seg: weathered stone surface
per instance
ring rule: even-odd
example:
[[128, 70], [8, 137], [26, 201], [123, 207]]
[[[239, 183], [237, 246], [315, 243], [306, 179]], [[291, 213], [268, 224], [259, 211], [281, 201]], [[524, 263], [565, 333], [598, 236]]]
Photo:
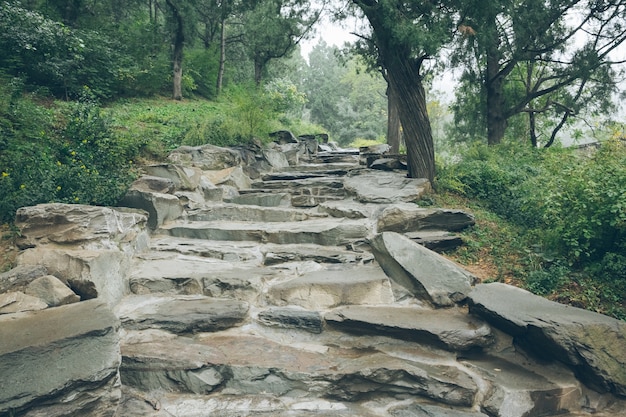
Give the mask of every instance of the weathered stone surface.
[[180, 217], [183, 213], [183, 207], [181, 202], [178, 197], [174, 195], [154, 192], [148, 192], [135, 189], [130, 189], [120, 201], [118, 205], [122, 206], [144, 210], [148, 213], [148, 227], [153, 230], [157, 229], [165, 222], [169, 220], [174, 220]]
[[0, 274], [0, 294], [11, 290], [15, 291], [23, 289], [27, 285], [35, 279], [48, 274], [47, 269], [41, 265], [19, 265], [14, 268], [4, 273]]
[[44, 265], [50, 274], [69, 284], [70, 288], [84, 300], [97, 297], [111, 306], [115, 305], [128, 291], [126, 279], [130, 261], [128, 256], [117, 250], [94, 250], [48, 249], [44, 247], [38, 247], [23, 251], [18, 257], [18, 263], [26, 265]]
[[364, 204], [349, 200], [341, 200], [337, 201], [326, 201], [319, 204], [319, 210], [334, 217], [343, 217], [352, 219], [371, 218], [374, 213], [380, 209], [380, 205], [376, 204]]
[[12, 292], [0, 293], [0, 314], [9, 314], [27, 311], [36, 311], [48, 308], [48, 304], [39, 298], [34, 296], [25, 294], [18, 291], [16, 292]]
[[118, 321], [108, 308], [100, 301], [92, 300], [39, 311], [0, 316], [0, 405], [0, 415], [57, 416], [72, 416], [87, 415], [97, 417], [113, 416], [120, 397], [120, 391], [117, 382], [120, 359], [118, 333]]
[[407, 170], [407, 166], [406, 163], [397, 158], [377, 158], [368, 165], [369, 168], [376, 170], [390, 171], [397, 170]]
[[229, 222], [223, 221], [184, 223], [171, 223], [162, 227], [161, 232], [176, 237], [215, 240], [240, 241], [253, 241], [265, 243], [294, 244], [313, 244], [337, 246], [347, 244], [368, 234], [368, 225], [365, 221], [334, 219], [316, 219], [296, 222], [255, 223], [247, 222]]
[[283, 222], [300, 221], [315, 218], [325, 217], [326, 215], [303, 210], [285, 207], [265, 207], [254, 205], [248, 206], [244, 206], [236, 204], [214, 204], [203, 209], [190, 211], [187, 216], [187, 220], [194, 221], [210, 221], [219, 220], [238, 221], [261, 222]]
[[240, 301], [221, 299], [217, 299], [201, 296], [179, 296], [171, 297], [136, 296], [127, 298], [115, 308], [125, 329], [138, 330], [152, 328], [166, 330], [173, 333], [180, 334], [202, 332], [211, 332], [241, 325], [247, 317], [248, 304]]
[[531, 351], [543, 357], [559, 360], [572, 367], [580, 379], [593, 388], [614, 393], [626, 397], [626, 323], [600, 314], [556, 303], [530, 293], [524, 290], [501, 283], [479, 284], [469, 295], [470, 311], [513, 335], [518, 342]]
[[390, 283], [386, 275], [378, 268], [366, 266], [359, 267], [314, 271], [288, 281], [278, 283], [270, 287], [267, 294], [268, 301], [276, 305], [296, 305], [307, 309], [318, 310], [350, 304], [388, 304], [394, 301]]
[[199, 185], [202, 172], [200, 169], [196, 168], [173, 164], [157, 164], [153, 165], [144, 166], [144, 169], [150, 176], [159, 177], [172, 181], [176, 190], [183, 190], [192, 191], [196, 189]]
[[309, 190], [310, 193], [315, 194], [312, 190], [321, 189], [330, 190], [343, 188], [343, 180], [339, 178], [322, 176], [324, 177], [312, 177], [290, 180], [277, 180], [258, 182], [252, 183], [252, 188], [269, 190], [288, 191], [294, 193], [294, 190], [300, 189]]
[[220, 147], [212, 145], [204, 145], [195, 147], [187, 146], [182, 146], [171, 152], [168, 158], [174, 163], [197, 167], [203, 170], [219, 170], [230, 167], [237, 166], [242, 162], [241, 153], [232, 149]]
[[269, 135], [275, 142], [279, 144], [294, 143], [298, 143], [298, 141], [296, 137], [295, 137], [293, 133], [287, 130], [282, 130], [278, 131], [272, 132]]
[[17, 209], [16, 224], [20, 229], [21, 236], [19, 244], [21, 248], [52, 243], [68, 245], [72, 244], [88, 246], [92, 248], [118, 248], [120, 243], [129, 243], [136, 239], [147, 219], [147, 215], [134, 211], [124, 211], [103, 207], [51, 203]]
[[373, 261], [373, 255], [369, 252], [349, 250], [338, 247], [323, 246], [312, 244], [289, 245], [285, 244], [280, 245], [274, 244], [267, 244], [260, 247], [261, 251], [264, 256], [263, 261], [264, 265], [274, 265], [287, 262], [301, 261], [310, 261], [334, 264], [367, 263]]
[[396, 283], [407, 290], [412, 294], [437, 306], [450, 306], [465, 299], [471, 288], [474, 278], [469, 273], [435, 252], [429, 250], [401, 235], [393, 232], [384, 232], [374, 237], [371, 241], [372, 248], [376, 259], [388, 276]]
[[129, 189], [133, 190], [137, 190], [146, 192], [167, 193], [165, 194], [174, 192], [176, 185], [172, 179], [157, 176], [143, 175], [132, 183]]
[[431, 230], [460, 231], [474, 224], [474, 218], [472, 215], [460, 210], [421, 208], [414, 204], [403, 203], [388, 206], [379, 213], [376, 220], [378, 232], [391, 231], [400, 233], [417, 231], [418, 230]]
[[471, 317], [465, 312], [453, 309], [445, 310], [429, 310], [411, 307], [351, 305], [337, 308], [324, 315], [324, 319], [330, 324], [349, 331], [361, 334], [379, 334], [422, 343], [427, 343], [453, 351], [463, 351], [475, 348], [485, 348], [493, 343], [494, 337], [489, 326], [484, 322]]
[[54, 276], [50, 275], [47, 275], [36, 279], [29, 284], [25, 289], [25, 294], [37, 297], [45, 302], [50, 307], [54, 307], [67, 304], [75, 303], [80, 301], [80, 297], [73, 292], [69, 287]]
[[386, 144], [373, 144], [375, 145], [364, 146], [359, 148], [359, 152], [362, 154], [371, 154], [369, 153], [378, 154], [382, 154], [387, 152], [391, 149], [390, 145]]
[[[263, 254], [256, 243], [252, 242], [204, 241], [206, 240], [178, 238], [167, 236], [156, 236], [151, 239], [150, 243], [152, 251], [158, 251], [162, 253], [172, 252], [187, 255], [206, 258], [212, 258], [232, 262], [239, 262], [256, 261], [260, 264], [263, 258]], [[139, 257], [145, 259], [151, 259], [144, 254]]]
[[479, 412], [461, 410], [447, 407], [423, 404], [413, 404], [409, 405], [405, 405], [393, 408], [390, 412], [391, 416], [396, 417], [488, 417], [487, 415]]
[[344, 186], [347, 192], [351, 195], [358, 201], [366, 203], [385, 203], [408, 202], [417, 202], [423, 195], [431, 190], [430, 182], [426, 179], [415, 179], [403, 177], [395, 173], [375, 170], [356, 170], [351, 172], [344, 180]]
[[244, 189], [249, 189], [252, 183], [250, 179], [243, 171], [242, 167], [238, 166], [236, 167], [232, 167], [217, 171], [205, 171], [204, 174], [212, 183], [219, 186], [222, 185], [226, 185], [234, 187], [239, 190]]
[[273, 149], [263, 149], [263, 155], [269, 164], [273, 169], [278, 170], [288, 167], [289, 163], [284, 153]]
[[292, 308], [271, 308], [261, 311], [258, 315], [258, 320], [265, 325], [289, 329], [298, 329], [313, 333], [321, 333], [323, 329], [323, 323], [322, 318], [319, 312]]
[[419, 244], [433, 251], [440, 253], [451, 251], [463, 245], [463, 240], [460, 235], [455, 235], [445, 231], [434, 231], [426, 231], [410, 232], [404, 233], [404, 235]]

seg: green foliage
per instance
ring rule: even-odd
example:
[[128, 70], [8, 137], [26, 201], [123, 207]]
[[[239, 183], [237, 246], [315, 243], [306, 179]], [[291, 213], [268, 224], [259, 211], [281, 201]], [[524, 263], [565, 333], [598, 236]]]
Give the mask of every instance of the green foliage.
[[548, 295], [554, 292], [563, 286], [569, 279], [571, 271], [568, 267], [558, 264], [551, 265], [546, 268], [541, 268], [531, 271], [526, 278], [525, 283], [526, 288], [532, 292], [539, 295]]
[[0, 201], [0, 222], [8, 222], [12, 220], [17, 208], [46, 202], [60, 202], [111, 205], [116, 203], [133, 179], [132, 160], [139, 151], [135, 143], [117, 140], [111, 133], [108, 120], [102, 117], [98, 105], [89, 99], [50, 109], [37, 104], [32, 98], [21, 96], [20, 90], [0, 89], [0, 97], [3, 104], [0, 113], [0, 193], [3, 197]]

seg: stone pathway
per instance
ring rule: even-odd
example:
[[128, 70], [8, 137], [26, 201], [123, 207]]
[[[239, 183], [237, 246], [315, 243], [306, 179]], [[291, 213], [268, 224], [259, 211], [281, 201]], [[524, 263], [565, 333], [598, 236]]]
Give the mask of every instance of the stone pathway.
[[[429, 288], [429, 284], [403, 282], [402, 278], [390, 279], [397, 267], [374, 255], [369, 238], [385, 230], [404, 233], [416, 240], [451, 234], [445, 230], [433, 233], [447, 223], [452, 231], [465, 227], [452, 212], [418, 209], [413, 203], [427, 188], [422, 181], [403, 178], [400, 173], [364, 170], [358, 163], [358, 156], [325, 154], [317, 160], [264, 175], [228, 198], [187, 209], [179, 220], [163, 222], [151, 236], [149, 251], [135, 257], [129, 284], [133, 294], [124, 298], [115, 308], [123, 326], [121, 376], [125, 396], [117, 416], [152, 416], [201, 417], [208, 416], [454, 416], [463, 417], [494, 416], [513, 417], [551, 415], [580, 408], [585, 389], [565, 366], [538, 363], [514, 349], [511, 340], [472, 314], [450, 294]], [[461, 278], [469, 290], [471, 276]]]

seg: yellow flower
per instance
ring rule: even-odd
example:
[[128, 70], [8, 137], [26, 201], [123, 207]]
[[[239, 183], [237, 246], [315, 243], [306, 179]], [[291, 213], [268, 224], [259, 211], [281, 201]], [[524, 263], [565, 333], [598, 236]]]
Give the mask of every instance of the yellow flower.
[[79, 200], [78, 196], [77, 198], [76, 196], [74, 199], [75, 202], [78, 202]]
[[25, 189], [26, 187], [26, 185], [25, 184], [21, 184], [20, 187], [20, 189]]
[[1, 175], [3, 176], [1, 177], [8, 177], [10, 174], [8, 172], [4, 172], [4, 170]]
[[59, 161], [57, 161], [56, 164], [58, 166], [62, 166], [62, 163]]
[[77, 155], [76, 154], [76, 152], [75, 151], [71, 151], [70, 155], [71, 154], [73, 156]]
[[57, 186], [56, 189], [58, 191], [59, 191], [63, 188], [61, 186]]

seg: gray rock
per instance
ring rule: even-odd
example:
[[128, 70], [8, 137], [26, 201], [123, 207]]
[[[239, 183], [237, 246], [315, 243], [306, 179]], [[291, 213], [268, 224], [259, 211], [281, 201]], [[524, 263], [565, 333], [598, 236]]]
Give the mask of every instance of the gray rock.
[[399, 170], [407, 170], [407, 166], [406, 163], [397, 158], [378, 158], [368, 164], [368, 168], [376, 170], [390, 171]]
[[148, 192], [165, 193], [165, 194], [174, 192], [176, 185], [172, 179], [157, 176], [143, 175], [131, 184], [130, 189], [134, 190], [138, 190]]
[[235, 167], [231, 167], [216, 171], [204, 171], [204, 174], [209, 181], [218, 186], [225, 186], [223, 185], [231, 186], [239, 190], [244, 189], [249, 189], [251, 186], [251, 180], [243, 171], [242, 166], [237, 166]]
[[71, 416], [86, 415], [98, 417], [113, 416], [121, 395], [118, 380], [118, 369], [120, 362], [118, 331], [118, 321], [108, 308], [100, 301], [92, 300], [34, 312], [0, 316], [0, 405], [0, 415], [57, 416]]
[[376, 204], [364, 204], [349, 200], [340, 200], [338, 201], [327, 201], [319, 204], [319, 210], [334, 217], [343, 217], [353, 219], [368, 218], [372, 217], [373, 213], [380, 209], [380, 206]]
[[303, 210], [285, 207], [264, 207], [255, 205], [247, 206], [243, 206], [235, 204], [214, 204], [203, 209], [190, 211], [187, 215], [187, 219], [191, 221], [211, 221], [218, 220], [237, 221], [260, 222], [283, 222], [300, 221], [315, 218], [325, 217], [326, 215]]
[[[165, 253], [169, 252], [204, 258], [209, 258], [231, 262], [240, 262], [255, 261], [260, 264], [263, 259], [263, 254], [256, 243], [252, 242], [209, 241], [205, 240], [177, 238], [166, 236], [156, 236], [151, 239], [151, 249], [158, 252]], [[139, 258], [144, 259], [152, 259], [143, 253]]]
[[297, 262], [312, 261], [320, 263], [341, 264], [367, 263], [373, 261], [373, 255], [369, 252], [350, 250], [339, 247], [322, 246], [313, 244], [301, 244], [297, 245], [279, 244], [267, 244], [260, 248], [264, 256], [263, 261], [264, 265], [274, 265], [287, 262]]
[[271, 192], [265, 192], [262, 190], [254, 190], [254, 192], [243, 192], [238, 195], [229, 198], [225, 198], [224, 201], [241, 205], [252, 205], [264, 207], [280, 207], [290, 206], [291, 200], [291, 196], [289, 193]]
[[419, 231], [417, 232], [410, 232], [404, 233], [404, 235], [419, 244], [435, 252], [440, 253], [451, 251], [463, 245], [463, 240], [461, 236], [455, 235], [445, 231]]
[[517, 342], [541, 357], [559, 360], [572, 367], [581, 381], [596, 389], [610, 392], [625, 397], [626, 391], [626, 323], [600, 314], [556, 303], [530, 293], [524, 290], [501, 283], [479, 284], [469, 295], [470, 311], [513, 335]]
[[325, 315], [324, 319], [330, 324], [357, 334], [381, 334], [402, 339], [431, 344], [453, 351], [465, 351], [470, 349], [487, 347], [494, 342], [494, 337], [489, 326], [485, 323], [469, 316], [464, 312], [453, 309], [445, 310], [428, 310], [411, 307], [351, 305], [335, 309]]
[[387, 172], [375, 170], [357, 170], [351, 172], [344, 180], [344, 187], [349, 194], [354, 196], [357, 201], [368, 203], [385, 203], [408, 202], [417, 202], [423, 195], [431, 190], [430, 182], [426, 179], [417, 179], [407, 178], [392, 172]]
[[391, 304], [394, 300], [390, 284], [386, 275], [378, 268], [367, 266], [356, 266], [352, 268], [342, 268], [334, 270], [323, 270], [311, 272], [290, 280], [272, 285], [267, 292], [268, 301], [273, 304], [282, 306], [289, 305], [296, 305], [306, 309], [317, 310], [335, 307], [350, 304]]
[[50, 274], [69, 284], [70, 288], [84, 300], [98, 297], [112, 307], [128, 292], [126, 278], [130, 262], [129, 256], [117, 250], [49, 249], [45, 247], [24, 250], [18, 257], [18, 263], [26, 265], [44, 265]]
[[75, 303], [80, 301], [80, 297], [73, 292], [69, 287], [57, 278], [51, 275], [46, 275], [31, 282], [25, 289], [25, 294], [37, 297], [45, 302], [50, 307], [54, 307], [67, 304]]
[[202, 173], [201, 169], [173, 164], [156, 164], [154, 165], [149, 165], [144, 167], [144, 170], [150, 175], [156, 177], [160, 177], [173, 182], [176, 190], [193, 191], [199, 186]]
[[380, 212], [377, 217], [377, 228], [378, 232], [391, 231], [401, 233], [422, 230], [429, 230], [460, 231], [470, 226], [474, 225], [475, 221], [472, 215], [460, 210], [421, 208], [414, 204], [402, 203], [404, 204], [395, 204], [387, 207]]
[[155, 297], [151, 296], [128, 297], [116, 307], [116, 311], [125, 329], [140, 330], [152, 328], [166, 330], [173, 333], [180, 334], [202, 332], [213, 332], [241, 325], [247, 317], [248, 303], [238, 301], [197, 296]]
[[197, 167], [203, 170], [220, 170], [225, 168], [237, 166], [242, 163], [242, 158], [240, 152], [232, 149], [220, 147], [212, 145], [204, 145], [195, 147], [187, 146], [182, 146], [172, 151], [168, 157], [173, 163]]
[[134, 211], [124, 211], [104, 207], [51, 203], [17, 209], [16, 224], [20, 229], [21, 237], [19, 243], [21, 248], [52, 243], [67, 245], [81, 245], [93, 248], [117, 248], [122, 244], [131, 243], [140, 233], [147, 219], [146, 214]]
[[390, 412], [390, 415], [394, 417], [488, 417], [487, 415], [479, 412], [471, 411], [466, 411], [447, 407], [423, 404], [412, 404], [407, 406], [405, 405], [393, 408]]
[[392, 280], [418, 298], [425, 300], [439, 307], [451, 306], [464, 300], [469, 292], [475, 280], [473, 276], [452, 262], [438, 254], [425, 248], [406, 237], [393, 232], [384, 232], [374, 237], [371, 241], [372, 249], [376, 259], [383, 269]]
[[263, 149], [263, 155], [269, 164], [273, 169], [278, 170], [288, 167], [289, 163], [286, 157], [282, 152], [272, 149]]
[[9, 314], [27, 311], [39, 311], [48, 308], [48, 304], [41, 299], [40, 298], [17, 291], [18, 292], [8, 292], [0, 294], [0, 314]]
[[140, 209], [148, 212], [148, 227], [153, 230], [157, 229], [165, 222], [169, 220], [174, 220], [180, 217], [183, 213], [183, 207], [181, 202], [178, 197], [173, 195], [153, 192], [147, 192], [135, 189], [130, 189], [120, 201], [119, 204], [121, 206]]
[[48, 274], [47, 269], [41, 265], [19, 265], [14, 268], [4, 273], [0, 274], [0, 294], [11, 290], [14, 291], [20, 290], [24, 288], [35, 279]]
[[322, 318], [319, 312], [292, 308], [271, 308], [261, 311], [258, 315], [258, 320], [265, 325], [289, 329], [297, 329], [318, 334], [322, 332], [323, 328], [323, 323]]
[[282, 130], [278, 131], [272, 132], [269, 135], [276, 143], [281, 144], [294, 143], [298, 143], [298, 142], [297, 138], [293, 135], [293, 133], [287, 130]]
[[364, 146], [359, 148], [359, 152], [362, 154], [366, 154], [370, 153], [377, 154], [383, 154], [389, 151], [392, 148], [387, 144], [373, 144], [375, 145]]

